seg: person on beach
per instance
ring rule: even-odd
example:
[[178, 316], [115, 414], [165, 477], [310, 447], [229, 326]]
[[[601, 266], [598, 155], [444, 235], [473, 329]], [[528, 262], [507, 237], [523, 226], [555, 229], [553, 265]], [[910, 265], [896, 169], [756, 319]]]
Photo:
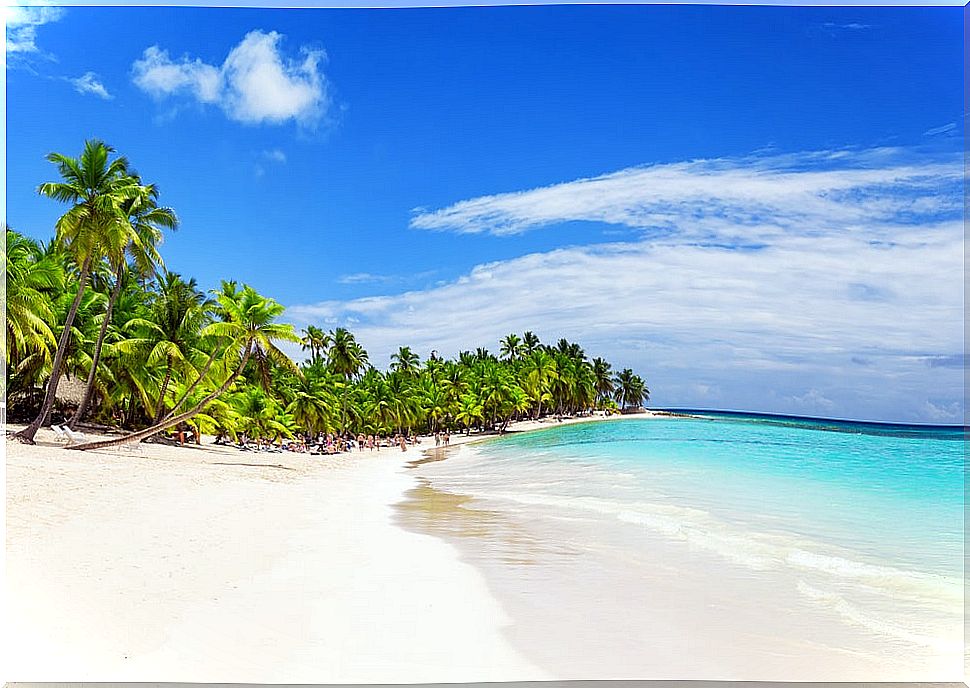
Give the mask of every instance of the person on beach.
[[441, 442], [441, 438], [440, 433], [436, 431], [434, 434], [435, 443], [436, 447], [440, 446]]
[[448, 447], [450, 439], [450, 434], [446, 432], [443, 437], [444, 445]]

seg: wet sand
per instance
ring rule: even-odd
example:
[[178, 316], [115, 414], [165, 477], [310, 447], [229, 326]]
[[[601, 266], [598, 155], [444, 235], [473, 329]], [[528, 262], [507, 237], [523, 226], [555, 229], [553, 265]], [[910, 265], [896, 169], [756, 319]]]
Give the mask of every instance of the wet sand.
[[[600, 520], [579, 518], [567, 512], [533, 511], [435, 488], [435, 468], [449, 460], [452, 470], [463, 461], [461, 448], [430, 453], [424, 461], [411, 463], [419, 484], [407, 492], [407, 499], [397, 505], [398, 522], [409, 529], [443, 538], [461, 550], [463, 560], [482, 571], [490, 589], [514, 621], [503, 632], [523, 654], [557, 679], [667, 679], [843, 681], [957, 680], [951, 659], [930, 655], [914, 661], [912, 649], [845, 623], [834, 608], [809, 603], [784, 579], [752, 579], [750, 571], [717, 557], [639, 530], [604, 527]], [[478, 463], [467, 470], [482, 470]]]

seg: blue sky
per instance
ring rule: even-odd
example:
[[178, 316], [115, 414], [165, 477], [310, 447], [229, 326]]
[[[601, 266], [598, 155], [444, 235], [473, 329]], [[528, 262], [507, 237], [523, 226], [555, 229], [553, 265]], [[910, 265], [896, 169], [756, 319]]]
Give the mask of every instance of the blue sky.
[[[182, 219], [163, 247], [168, 267], [212, 287], [223, 277], [245, 281], [285, 304], [295, 325], [351, 326], [380, 366], [399, 344], [451, 354], [530, 328], [546, 339], [565, 336], [647, 377], [655, 404], [747, 409], [892, 420], [959, 422], [963, 418], [962, 9], [617, 6], [348, 10], [274, 10], [191, 8], [36, 8], [7, 16], [7, 221], [19, 230], [45, 240], [62, 209], [34, 191], [52, 177], [47, 152], [78, 153], [85, 138], [100, 137], [126, 155]], [[84, 40], [107, 32], [112, 41]]]

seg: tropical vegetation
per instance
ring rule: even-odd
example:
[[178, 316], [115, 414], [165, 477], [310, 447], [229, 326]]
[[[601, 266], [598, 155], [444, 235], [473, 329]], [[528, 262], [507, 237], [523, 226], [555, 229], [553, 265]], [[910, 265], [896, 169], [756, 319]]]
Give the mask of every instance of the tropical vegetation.
[[[498, 356], [481, 347], [446, 360], [433, 352], [425, 359], [405, 345], [392, 355], [388, 370], [378, 370], [352, 332], [340, 327], [327, 331], [311, 325], [299, 332], [283, 321], [284, 307], [247, 285], [227, 280], [210, 292], [165, 266], [159, 251], [164, 231], [177, 228], [176, 212], [159, 204], [158, 188], [139, 179], [126, 160], [101, 141], [88, 141], [78, 159], [55, 153], [48, 156], [61, 179], [39, 185], [38, 192], [66, 205], [50, 242], [41, 243], [6, 227], [6, 291], [5, 384], [9, 418], [31, 421], [16, 437], [31, 443], [38, 429], [54, 420], [76, 428], [80, 422], [108, 426], [124, 432], [115, 439], [78, 445], [83, 449], [148, 439], [177, 426], [226, 438], [279, 438], [322, 433], [383, 434], [465, 430], [503, 430], [515, 419], [639, 408], [650, 393], [642, 379], [628, 368], [617, 372], [602, 358], [589, 359], [580, 345], [563, 339], [544, 345], [532, 331], [501, 338]], [[80, 404], [58, 404], [56, 391], [63, 377], [84, 385]], [[287, 343], [307, 356], [297, 363], [280, 348]]]

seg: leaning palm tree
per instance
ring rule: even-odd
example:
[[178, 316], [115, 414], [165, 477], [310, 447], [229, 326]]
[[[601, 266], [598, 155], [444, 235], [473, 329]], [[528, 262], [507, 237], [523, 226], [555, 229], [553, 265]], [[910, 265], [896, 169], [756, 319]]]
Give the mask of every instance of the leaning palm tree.
[[22, 442], [33, 444], [36, 433], [44, 423], [53, 405], [72, 326], [83, 296], [88, 277], [94, 264], [102, 260], [108, 246], [123, 245], [132, 232], [125, 208], [127, 202], [141, 193], [141, 188], [135, 179], [128, 174], [128, 163], [124, 157], [109, 159], [115, 150], [98, 140], [88, 140], [79, 159], [56, 153], [47, 155], [49, 161], [56, 165], [62, 181], [41, 184], [38, 193], [73, 206], [56, 221], [56, 241], [79, 267], [77, 292], [60, 335], [44, 398], [38, 415], [30, 425], [14, 435]]
[[72, 429], [83, 419], [87, 412], [93, 391], [103, 345], [112, 314], [120, 294], [126, 272], [131, 271], [142, 278], [154, 276], [158, 268], [165, 268], [156, 248], [162, 239], [162, 228], [174, 230], [178, 222], [174, 210], [157, 206], [158, 189], [154, 185], [142, 186], [142, 192], [125, 203], [125, 209], [133, 231], [125, 245], [108, 247], [108, 258], [114, 273], [114, 283], [92, 356], [92, 363], [81, 402], [70, 423]]
[[275, 322], [286, 309], [274, 300], [261, 296], [247, 285], [240, 290], [233, 290], [231, 294], [222, 293], [217, 299], [221, 310], [221, 320], [208, 325], [206, 334], [231, 340], [234, 345], [227, 353], [227, 362], [234, 363], [231, 372], [221, 384], [186, 411], [166, 418], [149, 427], [118, 438], [75, 445], [69, 448], [77, 450], [89, 450], [140, 441], [158, 434], [165, 430], [191, 418], [204, 410], [208, 404], [225, 393], [240, 375], [253, 355], [270, 359], [280, 366], [296, 370], [295, 364], [276, 345], [277, 340], [299, 343], [300, 339], [294, 331], [292, 325]]
[[159, 389], [152, 422], [157, 423], [162, 419], [165, 409], [166, 394], [174, 372], [190, 373], [192, 369], [191, 360], [204, 356], [198, 350], [201, 333], [208, 321], [208, 312], [213, 305], [198, 288], [194, 277], [187, 282], [177, 273], [166, 272], [159, 280], [158, 288], [146, 318], [138, 318], [131, 325], [141, 331], [141, 336], [129, 339], [117, 347], [122, 353], [136, 356], [138, 360], [150, 366], [164, 364], [164, 374]]

